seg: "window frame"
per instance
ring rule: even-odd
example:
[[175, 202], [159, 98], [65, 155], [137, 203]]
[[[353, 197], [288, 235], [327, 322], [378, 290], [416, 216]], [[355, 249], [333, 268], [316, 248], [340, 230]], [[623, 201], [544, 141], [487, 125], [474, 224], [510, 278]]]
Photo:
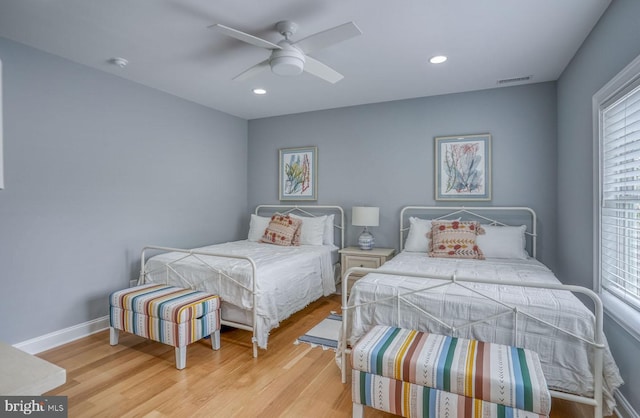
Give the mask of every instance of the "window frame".
[[603, 110], [610, 105], [635, 89], [640, 83], [640, 56], [638, 56], [598, 91], [594, 95], [592, 100], [593, 140], [594, 191], [593, 202], [594, 211], [593, 228], [594, 233], [593, 252], [594, 289], [602, 299], [605, 313], [636, 339], [640, 342], [640, 311], [625, 302], [613, 293], [603, 289], [601, 281], [601, 256], [600, 249], [601, 227], [600, 223], [601, 213], [602, 185], [602, 157], [601, 153], [603, 122]]

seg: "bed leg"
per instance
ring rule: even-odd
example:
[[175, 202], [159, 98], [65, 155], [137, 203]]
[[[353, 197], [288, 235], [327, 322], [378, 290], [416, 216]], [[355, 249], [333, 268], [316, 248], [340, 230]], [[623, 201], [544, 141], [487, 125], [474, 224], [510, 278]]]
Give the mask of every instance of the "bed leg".
[[179, 370], [183, 370], [186, 366], [186, 352], [187, 346], [182, 346], [184, 347], [175, 347], [175, 354], [176, 368]]
[[364, 407], [362, 404], [354, 403], [356, 402], [353, 403], [352, 416], [354, 418], [363, 418], [364, 414]]
[[347, 375], [346, 377], [347, 372], [346, 368], [347, 366], [346, 356], [346, 352], [343, 350], [341, 354], [341, 362], [340, 366], [341, 370], [341, 379], [343, 384], [347, 383]]
[[219, 329], [215, 331], [210, 335], [210, 336], [212, 348], [214, 350], [219, 350], [221, 346], [220, 341], [220, 331]]
[[253, 358], [257, 358], [258, 356], [258, 351], [257, 342], [254, 341], [253, 344]]
[[111, 327], [110, 328], [110, 345], [116, 345], [118, 344], [119, 336], [119, 330], [115, 328]]

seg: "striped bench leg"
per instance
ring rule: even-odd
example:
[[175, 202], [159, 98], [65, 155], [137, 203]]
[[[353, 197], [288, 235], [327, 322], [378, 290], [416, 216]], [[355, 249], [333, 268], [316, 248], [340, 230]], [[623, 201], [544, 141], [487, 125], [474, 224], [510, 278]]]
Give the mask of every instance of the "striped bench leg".
[[[175, 351], [176, 367], [179, 371], [186, 367], [186, 355], [187, 345], [180, 347], [175, 347]], [[218, 329], [213, 332], [210, 336], [213, 351], [214, 350], [219, 350], [221, 345], [220, 342], [220, 330]]]
[[119, 336], [119, 330], [113, 327], [110, 327], [110, 345], [112, 345], [113, 346], [118, 344]]
[[364, 406], [355, 402], [353, 402], [353, 406], [352, 415], [353, 418], [363, 418], [364, 416]]
[[210, 335], [212, 347], [213, 350], [219, 350], [221, 346], [220, 337], [220, 329], [216, 330]]
[[176, 369], [181, 370], [185, 368], [186, 366], [186, 352], [187, 346], [183, 346], [181, 347], [175, 347], [175, 353]]

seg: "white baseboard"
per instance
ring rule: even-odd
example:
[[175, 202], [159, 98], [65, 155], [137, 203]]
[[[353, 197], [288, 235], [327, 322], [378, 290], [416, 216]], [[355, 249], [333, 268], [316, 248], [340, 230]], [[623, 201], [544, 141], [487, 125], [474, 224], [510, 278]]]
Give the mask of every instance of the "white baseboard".
[[109, 327], [109, 316], [105, 316], [90, 321], [57, 331], [12, 345], [15, 347], [30, 354], [36, 354], [87, 336], [105, 329]]
[[630, 404], [624, 396], [617, 389], [614, 394], [616, 401], [616, 406], [615, 411], [618, 417], [623, 418], [640, 418], [640, 416]]

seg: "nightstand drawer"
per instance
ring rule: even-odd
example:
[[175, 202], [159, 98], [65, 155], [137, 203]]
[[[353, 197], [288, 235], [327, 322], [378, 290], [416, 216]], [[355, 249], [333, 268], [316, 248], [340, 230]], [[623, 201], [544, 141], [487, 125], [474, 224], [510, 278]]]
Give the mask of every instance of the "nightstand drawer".
[[[351, 268], [358, 268], [358, 267], [375, 269], [382, 266], [387, 261], [393, 257], [395, 250], [390, 248], [375, 248], [371, 250], [363, 250], [356, 247], [348, 247], [340, 250], [341, 258], [341, 271], [342, 275], [341, 280], [344, 276], [346, 271]], [[351, 288], [356, 281], [366, 275], [362, 272], [358, 272], [350, 275], [347, 291], [348, 295]]]
[[369, 257], [353, 256], [345, 256], [345, 270], [353, 267], [357, 267], [372, 268], [372, 269], [380, 267], [382, 263], [380, 258]]

